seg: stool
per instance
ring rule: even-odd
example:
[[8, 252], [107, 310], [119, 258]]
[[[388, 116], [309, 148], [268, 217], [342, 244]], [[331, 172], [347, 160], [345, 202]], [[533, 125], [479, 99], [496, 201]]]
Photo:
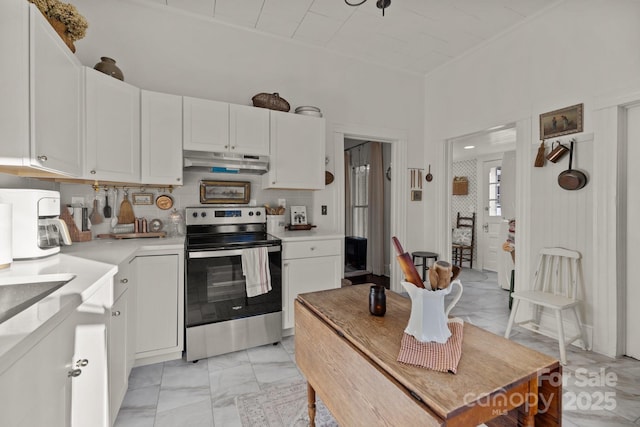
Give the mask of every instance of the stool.
[[[427, 259], [432, 258], [434, 259], [434, 262], [438, 260], [438, 254], [432, 252], [422, 251], [412, 252], [412, 258], [413, 262], [416, 267], [422, 265], [422, 278], [423, 282], [426, 281], [426, 272], [428, 269], [427, 263]], [[416, 258], [422, 258], [422, 264], [415, 264]]]

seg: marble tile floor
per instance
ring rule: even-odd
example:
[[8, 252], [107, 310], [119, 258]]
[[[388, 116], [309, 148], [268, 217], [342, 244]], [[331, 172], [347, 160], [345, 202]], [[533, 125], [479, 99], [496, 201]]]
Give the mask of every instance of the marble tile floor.
[[[235, 403], [235, 396], [252, 393], [273, 385], [300, 380], [302, 376], [294, 363], [294, 337], [285, 337], [279, 345], [268, 345], [214, 357], [194, 363], [179, 360], [134, 368], [129, 381], [129, 388], [115, 423], [117, 427], [139, 426], [144, 427], [230, 427], [241, 426]], [[563, 425], [569, 427], [640, 426], [640, 361], [629, 358], [613, 359], [571, 346], [568, 351], [568, 365], [564, 367]], [[485, 272], [487, 279], [479, 282], [463, 282], [465, 286], [463, 295], [451, 314], [499, 335], [504, 335], [508, 318], [508, 292], [498, 287], [495, 273]], [[514, 328], [511, 339], [554, 357], [558, 357], [557, 341], [520, 328]]]

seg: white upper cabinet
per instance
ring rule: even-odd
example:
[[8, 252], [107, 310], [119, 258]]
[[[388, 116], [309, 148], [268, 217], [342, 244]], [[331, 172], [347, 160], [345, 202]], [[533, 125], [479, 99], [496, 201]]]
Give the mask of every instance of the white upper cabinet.
[[86, 156], [84, 177], [90, 179], [136, 183], [140, 182], [140, 89], [110, 76], [90, 68], [85, 68], [86, 122]]
[[4, 142], [0, 151], [0, 165], [19, 167], [29, 167], [72, 176], [80, 176], [82, 172], [82, 71], [83, 67], [34, 5], [19, 0], [3, 0], [0, 5], [0, 50], [3, 56], [0, 66], [2, 97], [0, 101], [0, 135]]
[[32, 68], [31, 81], [31, 114], [32, 120], [31, 159], [32, 165], [77, 176], [82, 173], [82, 143], [81, 139], [82, 95], [82, 66], [51, 26], [42, 16], [37, 7], [31, 7], [31, 39], [30, 47]]
[[256, 155], [269, 155], [269, 110], [248, 106], [187, 97], [183, 97], [184, 138], [183, 145], [184, 150]]
[[227, 103], [202, 99], [187, 97], [183, 97], [183, 118], [184, 122], [183, 147], [186, 150], [190, 150], [214, 152], [224, 152], [229, 150], [229, 104]]
[[300, 189], [324, 189], [325, 147], [325, 120], [320, 118], [277, 111], [271, 111], [270, 138], [270, 163], [269, 172], [263, 175], [263, 188]]
[[182, 97], [180, 96], [142, 90], [141, 95], [141, 183], [153, 184], [182, 185], [182, 174], [183, 170], [182, 159], [183, 118], [182, 113]]
[[269, 145], [270, 115], [268, 109], [242, 105], [229, 104], [230, 123], [229, 128], [230, 132], [229, 147], [229, 151], [233, 153], [256, 155], [269, 155]]

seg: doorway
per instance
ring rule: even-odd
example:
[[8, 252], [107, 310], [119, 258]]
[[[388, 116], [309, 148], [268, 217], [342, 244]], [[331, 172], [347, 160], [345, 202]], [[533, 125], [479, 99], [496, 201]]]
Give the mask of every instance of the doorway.
[[[452, 230], [456, 228], [456, 220], [458, 212], [463, 216], [471, 216], [475, 213], [476, 220], [473, 247], [473, 269], [497, 272], [500, 286], [509, 290], [511, 271], [514, 267], [510, 254], [502, 250], [502, 245], [508, 238], [508, 221], [515, 218], [515, 166], [516, 128], [513, 123], [484, 131], [448, 140], [451, 153], [450, 169], [453, 177], [467, 182], [467, 191], [463, 194], [449, 194], [450, 224]], [[462, 268], [470, 268], [469, 264], [463, 262]]]
[[479, 264], [482, 269], [494, 272], [498, 271], [498, 261], [502, 244], [505, 239], [501, 235], [501, 225], [503, 222], [501, 202], [502, 203], [501, 185], [502, 175], [502, 155], [498, 159], [493, 156], [489, 159], [481, 160], [482, 164], [482, 173], [480, 181], [481, 224], [481, 230], [478, 234], [478, 252], [480, 260]]
[[345, 239], [344, 276], [354, 284], [369, 282], [383, 285], [389, 288], [390, 278], [390, 223], [391, 159], [391, 143], [344, 138], [344, 186], [345, 225], [344, 229]]
[[[334, 169], [336, 186], [331, 196], [336, 208], [336, 224], [337, 230], [343, 231], [345, 226], [345, 205], [344, 182], [345, 178], [344, 157], [345, 139], [353, 139], [363, 141], [377, 141], [386, 143], [390, 146], [391, 152], [390, 161], [391, 167], [389, 171], [390, 179], [390, 188], [388, 196], [390, 206], [389, 219], [389, 229], [384, 235], [395, 236], [401, 241], [405, 241], [407, 236], [407, 225], [405, 220], [407, 213], [408, 196], [403, 190], [408, 185], [407, 174], [400, 172], [407, 169], [407, 132], [382, 127], [350, 125], [339, 125], [334, 128], [333, 158], [336, 163]], [[403, 277], [401, 269], [391, 251], [391, 244], [385, 247], [385, 253], [389, 254], [384, 261], [389, 264], [390, 278], [390, 289], [401, 293], [403, 289], [400, 283]]]

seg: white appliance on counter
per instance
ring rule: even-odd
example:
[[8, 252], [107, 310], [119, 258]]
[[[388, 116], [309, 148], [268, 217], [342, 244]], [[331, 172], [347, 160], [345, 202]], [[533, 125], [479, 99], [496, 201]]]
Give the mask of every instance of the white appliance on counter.
[[8, 203], [12, 205], [12, 253], [13, 259], [24, 259], [45, 257], [59, 252], [61, 244], [71, 245], [71, 239], [65, 222], [59, 218], [60, 212], [60, 195], [58, 191], [32, 189], [4, 189], [0, 190], [0, 203]]

